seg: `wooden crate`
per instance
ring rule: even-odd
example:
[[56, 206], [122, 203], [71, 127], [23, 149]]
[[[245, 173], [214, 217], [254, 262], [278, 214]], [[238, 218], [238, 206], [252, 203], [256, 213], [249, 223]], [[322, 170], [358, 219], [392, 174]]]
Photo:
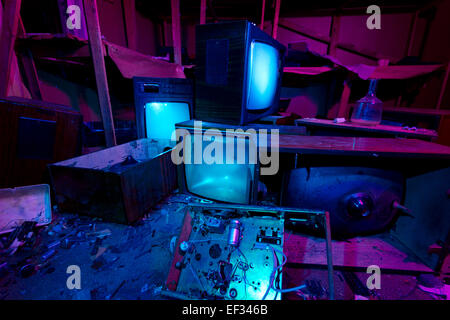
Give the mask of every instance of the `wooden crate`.
[[49, 166], [52, 186], [56, 203], [60, 211], [100, 217], [107, 221], [122, 223], [132, 223], [138, 220], [148, 213], [155, 204], [176, 188], [176, 168], [171, 159], [170, 142], [145, 139], [141, 139], [124, 144], [54, 164]]

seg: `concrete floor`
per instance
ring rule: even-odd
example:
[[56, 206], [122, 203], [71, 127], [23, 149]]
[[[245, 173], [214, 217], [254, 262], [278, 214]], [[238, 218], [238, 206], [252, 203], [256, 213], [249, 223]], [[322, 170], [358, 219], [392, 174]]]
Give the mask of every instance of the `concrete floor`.
[[[56, 214], [51, 225], [42, 228], [39, 234], [39, 242], [31, 249], [22, 249], [7, 257], [4, 252], [0, 257], [0, 263], [3, 267], [0, 272], [0, 299], [57, 299], [96, 300], [113, 299], [128, 300], [151, 299], [166, 299], [158, 293], [167, 276], [172, 259], [171, 240], [179, 234], [184, 216], [183, 208], [186, 203], [196, 199], [182, 194], [175, 194], [164, 201], [143, 220], [136, 225], [132, 226], [103, 222], [95, 218], [66, 214]], [[382, 274], [382, 287], [378, 292], [379, 298], [384, 300], [419, 299], [432, 299], [432, 296], [418, 289], [416, 276], [409, 275], [394, 275]], [[316, 295], [318, 299], [326, 299], [328, 287], [326, 269], [295, 269], [287, 267], [284, 272], [283, 277], [284, 286], [290, 287], [299, 285], [307, 280], [312, 280], [324, 287], [324, 293]], [[354, 300], [354, 295], [338, 270], [334, 272], [336, 299]], [[69, 265], [78, 265], [81, 271], [81, 289], [68, 289], [66, 282], [69, 276], [66, 272]], [[299, 300], [304, 298], [296, 292], [283, 295], [285, 299]], [[21, 276], [20, 270], [29, 263], [35, 271]], [[362, 272], [356, 274], [364, 284], [368, 275]], [[46, 259], [42, 257], [52, 249], [56, 252]], [[67, 243], [72, 244], [70, 248], [64, 248], [66, 242], [58, 243], [62, 239], [67, 239]]]

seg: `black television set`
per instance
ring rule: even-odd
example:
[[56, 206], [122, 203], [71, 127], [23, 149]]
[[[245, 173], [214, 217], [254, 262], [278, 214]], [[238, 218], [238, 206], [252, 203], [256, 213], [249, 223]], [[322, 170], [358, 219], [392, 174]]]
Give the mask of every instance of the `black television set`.
[[134, 77], [133, 80], [135, 101], [136, 121], [136, 126], [138, 139], [145, 138], [149, 138], [170, 140], [176, 123], [185, 121], [192, 118], [192, 113], [194, 98], [192, 81], [188, 79], [172, 78], [164, 78]]
[[277, 111], [280, 93], [280, 85], [286, 48], [250, 22], [246, 21], [235, 21], [222, 23], [198, 25], [196, 29], [196, 57], [195, 84], [196, 92], [194, 118], [199, 120], [239, 125], [245, 124]]

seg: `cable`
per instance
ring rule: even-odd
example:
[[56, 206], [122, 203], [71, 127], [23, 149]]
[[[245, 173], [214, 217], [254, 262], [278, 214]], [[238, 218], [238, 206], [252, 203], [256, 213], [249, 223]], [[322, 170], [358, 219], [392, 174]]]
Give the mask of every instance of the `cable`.
[[[262, 299], [263, 301], [266, 298], [269, 292], [273, 285], [275, 274], [279, 267], [278, 266], [278, 259], [276, 255], [276, 251], [280, 252], [280, 251], [273, 248], [272, 246], [268, 245], [267, 247], [271, 249], [273, 254], [273, 258], [274, 268], [269, 279], [269, 284], [265, 293]], [[281, 268], [283, 266], [285, 262], [280, 265]], [[284, 253], [281, 252], [284, 258], [285, 257]]]
[[[287, 256], [281, 251], [272, 247], [273, 246], [269, 246], [274, 254], [273, 259], [274, 257], [274, 269], [271, 275], [268, 290], [267, 289], [265, 296], [264, 294], [263, 300], [264, 300], [268, 293], [270, 289], [272, 289], [278, 293], [284, 293], [293, 292], [299, 290], [304, 289], [308, 286], [304, 285], [305, 284], [296, 287], [285, 289], [279, 289], [274, 286], [274, 284], [275, 274], [280, 271], [283, 266], [287, 263]], [[280, 253], [283, 257], [283, 259], [282, 263], [278, 266], [277, 267], [278, 262], [276, 254], [276, 252]]]

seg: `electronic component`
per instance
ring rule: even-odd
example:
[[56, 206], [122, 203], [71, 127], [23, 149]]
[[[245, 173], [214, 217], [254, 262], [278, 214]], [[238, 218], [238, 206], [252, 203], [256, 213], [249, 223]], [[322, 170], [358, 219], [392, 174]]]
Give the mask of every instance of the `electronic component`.
[[183, 297], [187, 299], [261, 300], [264, 296], [266, 300], [281, 299], [281, 294], [271, 287], [281, 288], [282, 278], [281, 271], [276, 270], [283, 260], [282, 251], [283, 245], [284, 223], [283, 214], [268, 207], [229, 205], [223, 204], [189, 204], [178, 246], [166, 284], [168, 296]]
[[241, 222], [240, 224], [239, 220], [232, 220], [229, 225], [228, 242], [229, 245], [234, 246], [239, 246], [240, 239], [241, 235], [240, 232]]

